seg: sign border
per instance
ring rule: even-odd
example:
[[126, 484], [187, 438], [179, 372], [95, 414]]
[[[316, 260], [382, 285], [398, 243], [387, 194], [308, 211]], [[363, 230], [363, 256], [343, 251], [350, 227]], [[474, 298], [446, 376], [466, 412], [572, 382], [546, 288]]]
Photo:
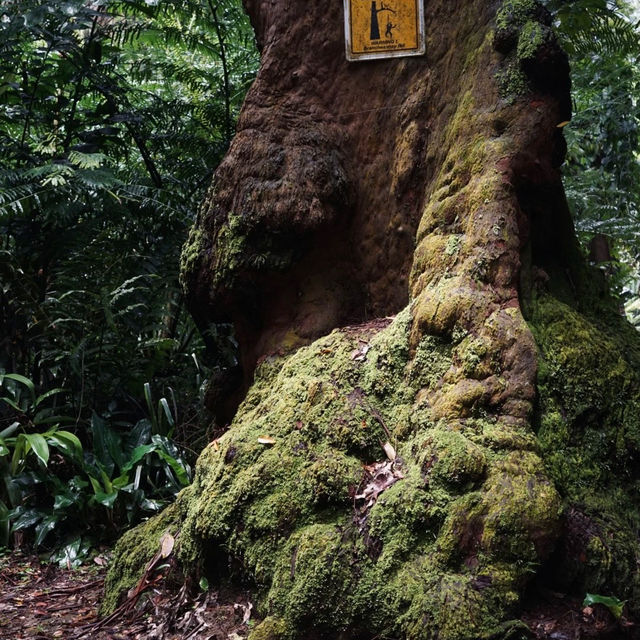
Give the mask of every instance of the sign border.
[[347, 61], [353, 61], [370, 60], [401, 57], [425, 55], [426, 49], [425, 20], [424, 13], [424, 0], [415, 0], [418, 11], [418, 46], [414, 49], [408, 49], [397, 51], [369, 52], [361, 53], [356, 53], [352, 52], [351, 39], [351, 2], [355, 0], [344, 0], [345, 51]]

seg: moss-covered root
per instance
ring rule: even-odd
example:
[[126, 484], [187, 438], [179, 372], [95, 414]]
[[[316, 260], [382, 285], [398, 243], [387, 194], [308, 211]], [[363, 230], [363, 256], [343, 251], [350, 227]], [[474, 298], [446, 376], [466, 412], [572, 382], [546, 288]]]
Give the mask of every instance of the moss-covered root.
[[136, 585], [142, 576], [146, 565], [161, 548], [161, 539], [165, 533], [170, 533], [175, 538], [178, 534], [183, 516], [181, 512], [184, 496], [184, 491], [174, 503], [164, 510], [160, 514], [126, 533], [119, 540], [114, 550], [114, 560], [109, 569], [105, 583], [105, 594], [101, 607], [100, 613], [105, 616], [115, 610], [119, 603], [120, 598], [130, 589]]
[[290, 636], [290, 630], [288, 630], [286, 623], [280, 618], [269, 616], [253, 629], [249, 635], [248, 640], [287, 640]]
[[[512, 614], [528, 575], [547, 553], [557, 531], [559, 499], [546, 477], [527, 430], [488, 419], [434, 420], [426, 399], [455, 364], [455, 348], [443, 339], [427, 335], [413, 352], [410, 348], [411, 311], [408, 307], [394, 319], [338, 330], [289, 356], [266, 360], [257, 371], [255, 382], [228, 432], [201, 454], [180, 537], [180, 556], [187, 565], [200, 561], [213, 542], [230, 554], [257, 585], [258, 609], [267, 618], [253, 633], [256, 638], [339, 637], [341, 633], [387, 633], [413, 640], [461, 640], [491, 636]], [[386, 458], [382, 444], [389, 439], [398, 455], [394, 462]]]
[[637, 613], [640, 609], [640, 546], [637, 535], [640, 525], [638, 508], [640, 492], [640, 358], [640, 342], [634, 330], [614, 309], [582, 312], [545, 293], [534, 300], [530, 322], [540, 350], [540, 365], [538, 379], [539, 400], [536, 420], [540, 445], [550, 475], [566, 499], [565, 532], [554, 563], [553, 577], [563, 588], [611, 594], [628, 601], [628, 606]]

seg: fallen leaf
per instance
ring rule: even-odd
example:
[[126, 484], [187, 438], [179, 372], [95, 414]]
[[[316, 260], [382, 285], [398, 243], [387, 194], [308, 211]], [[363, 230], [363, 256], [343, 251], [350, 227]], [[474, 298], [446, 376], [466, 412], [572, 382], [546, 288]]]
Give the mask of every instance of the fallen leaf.
[[245, 625], [249, 622], [253, 605], [250, 601], [245, 605], [241, 603], [236, 603], [233, 605], [236, 613], [242, 612], [242, 622], [241, 624]]
[[369, 344], [364, 344], [359, 348], [354, 350], [351, 354], [351, 358], [352, 360], [361, 362], [366, 360], [366, 356], [370, 348]]
[[276, 440], [274, 438], [267, 436], [259, 436], [258, 439], [258, 443], [265, 445], [271, 445], [275, 444]]
[[161, 546], [161, 558], [167, 558], [172, 552], [174, 547], [175, 541], [174, 537], [170, 533], [166, 532], [162, 535], [160, 540]]
[[394, 461], [396, 458], [396, 452], [393, 446], [387, 441], [382, 445], [385, 452], [385, 453], [389, 459], [389, 460]]

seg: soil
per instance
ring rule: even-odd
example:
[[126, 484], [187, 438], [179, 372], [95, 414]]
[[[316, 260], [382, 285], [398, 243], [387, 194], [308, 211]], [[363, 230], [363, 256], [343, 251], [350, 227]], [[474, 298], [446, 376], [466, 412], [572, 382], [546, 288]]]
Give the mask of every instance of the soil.
[[124, 640], [240, 640], [247, 636], [250, 628], [255, 622], [252, 616], [252, 604], [245, 593], [238, 591], [195, 590], [195, 594], [187, 593], [186, 588], [176, 589], [165, 580], [162, 572], [156, 573], [143, 592], [127, 599], [114, 615], [100, 619], [98, 613], [101, 602], [107, 562], [101, 555], [96, 558], [100, 564], [93, 564], [74, 569], [63, 569], [51, 564], [42, 564], [37, 557], [14, 553], [0, 558], [0, 640]]
[[[253, 605], [246, 592], [229, 590], [188, 593], [186, 588], [177, 589], [165, 579], [162, 570], [148, 581], [146, 589], [135, 598], [131, 597], [111, 617], [100, 619], [98, 615], [107, 561], [104, 556], [98, 556], [93, 563], [74, 569], [64, 569], [52, 564], [42, 564], [37, 557], [14, 553], [0, 557], [0, 640], [135, 640], [243, 640], [257, 621], [252, 614]], [[580, 600], [560, 593], [540, 590], [529, 594], [521, 619], [529, 627], [532, 640], [609, 640], [640, 640], [640, 628], [624, 616], [618, 621], [604, 606], [583, 607]]]

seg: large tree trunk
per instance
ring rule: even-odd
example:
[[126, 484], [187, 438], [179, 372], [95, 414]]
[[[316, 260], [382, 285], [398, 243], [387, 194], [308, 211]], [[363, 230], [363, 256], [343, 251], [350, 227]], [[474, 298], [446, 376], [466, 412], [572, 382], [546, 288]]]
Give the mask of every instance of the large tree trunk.
[[568, 65], [549, 28], [549, 15], [532, 0], [428, 0], [426, 56], [347, 64], [344, 55], [341, 1], [245, 0], [262, 50], [262, 68], [245, 104], [234, 143], [219, 169], [183, 257], [183, 277], [192, 312], [203, 328], [214, 322], [233, 322], [240, 349], [244, 381], [233, 395], [212, 393], [219, 416], [236, 414], [227, 432], [201, 454], [194, 483], [167, 513], [122, 539], [109, 580], [108, 607], [134, 578], [165, 527], [178, 532], [181, 562], [213, 573], [228, 561], [254, 584], [265, 622], [251, 634], [256, 639], [332, 637], [475, 638], [505, 635], [527, 584], [534, 575], [554, 586], [601, 592], [640, 601], [638, 566], [638, 456], [640, 443], [639, 342], [580, 256], [558, 171], [565, 151], [560, 127], [570, 116]]

